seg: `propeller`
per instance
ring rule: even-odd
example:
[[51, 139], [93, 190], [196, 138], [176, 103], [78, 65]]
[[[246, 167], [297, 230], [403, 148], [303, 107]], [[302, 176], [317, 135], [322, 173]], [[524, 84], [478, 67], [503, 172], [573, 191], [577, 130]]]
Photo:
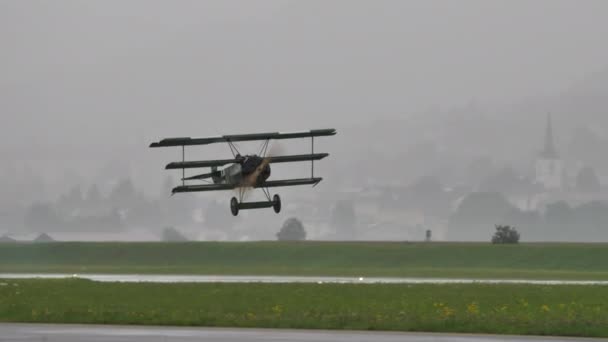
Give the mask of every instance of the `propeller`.
[[282, 150], [281, 146], [277, 143], [273, 143], [270, 147], [266, 155], [258, 167], [250, 174], [243, 180], [242, 185], [238, 191], [243, 191], [243, 200], [255, 186], [258, 178], [260, 175], [269, 164], [273, 156], [280, 155]]

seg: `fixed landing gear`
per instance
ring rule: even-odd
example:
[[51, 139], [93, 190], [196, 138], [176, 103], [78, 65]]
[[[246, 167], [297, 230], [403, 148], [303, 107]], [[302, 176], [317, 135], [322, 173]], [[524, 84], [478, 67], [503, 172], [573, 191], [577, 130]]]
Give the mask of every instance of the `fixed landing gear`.
[[230, 203], [230, 209], [233, 216], [237, 216], [240, 210], [253, 209], [268, 208], [272, 207], [276, 214], [281, 211], [281, 200], [279, 195], [275, 194], [272, 199], [273, 200], [268, 201], [254, 202], [239, 202], [236, 197], [232, 197]]
[[230, 206], [231, 212], [233, 216], [237, 216], [239, 212], [239, 205], [238, 200], [234, 197], [232, 197], [230, 202]]
[[279, 195], [277, 194], [276, 193], [273, 197], [273, 202], [272, 200], [273, 205], [273, 209], [277, 214], [280, 213], [281, 209], [281, 200]]

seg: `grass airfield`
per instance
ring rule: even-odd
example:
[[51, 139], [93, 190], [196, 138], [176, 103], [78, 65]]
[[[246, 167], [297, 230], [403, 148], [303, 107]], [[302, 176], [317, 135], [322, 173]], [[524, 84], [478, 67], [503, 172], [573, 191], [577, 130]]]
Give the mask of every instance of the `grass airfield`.
[[[608, 286], [497, 284], [490, 285], [478, 284], [333, 284], [119, 283], [103, 283], [80, 279], [0, 279], [0, 321], [9, 322], [126, 324], [285, 328], [382, 330], [608, 337]], [[194, 242], [190, 243], [86, 243], [0, 244], [0, 273], [38, 272], [55, 273], [288, 275], [505, 279], [608, 280], [608, 244], [524, 244], [509, 246], [498, 246], [482, 243], [421, 243], [303, 242], [299, 243], [255, 242], [241, 243]]]
[[539, 243], [508, 246], [485, 243], [411, 243], [395, 242], [387, 243], [365, 242], [250, 242], [243, 243], [215, 242], [161, 243], [93, 243], [68, 242], [39, 244], [28, 243], [12, 244], [0, 244], [0, 273], [37, 273], [176, 274], [332, 276], [371, 277], [401, 277], [566, 280], [608, 280], [608, 244], [567, 244]]

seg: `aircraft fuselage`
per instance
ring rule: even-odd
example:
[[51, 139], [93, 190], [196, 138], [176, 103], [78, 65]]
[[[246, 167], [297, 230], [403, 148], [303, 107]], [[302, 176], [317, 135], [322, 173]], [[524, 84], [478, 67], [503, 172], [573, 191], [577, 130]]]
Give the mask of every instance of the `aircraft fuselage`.
[[223, 169], [220, 176], [214, 179], [214, 183], [222, 183], [235, 184], [247, 186], [253, 186], [257, 184], [260, 184], [268, 179], [271, 173], [271, 169], [269, 163], [263, 158], [257, 155], [249, 155], [245, 156], [236, 156], [239, 161]]

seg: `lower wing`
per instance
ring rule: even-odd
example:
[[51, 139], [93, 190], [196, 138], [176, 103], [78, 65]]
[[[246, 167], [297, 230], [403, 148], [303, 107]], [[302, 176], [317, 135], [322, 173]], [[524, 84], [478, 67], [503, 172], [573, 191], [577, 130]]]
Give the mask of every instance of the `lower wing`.
[[[258, 188], [285, 187], [291, 186], [306, 185], [316, 185], [323, 180], [318, 176], [317, 178], [290, 179], [282, 180], [278, 180], [266, 181], [256, 185], [255, 187]], [[211, 191], [215, 191], [232, 190], [239, 187], [238, 185], [228, 184], [204, 184], [200, 185], [186, 185], [180, 186], [173, 188], [172, 193], [193, 192]]]
[[172, 193], [190, 192], [213, 191], [231, 190], [237, 187], [231, 184], [204, 184], [202, 185], [188, 185], [178, 186], [172, 189]]

